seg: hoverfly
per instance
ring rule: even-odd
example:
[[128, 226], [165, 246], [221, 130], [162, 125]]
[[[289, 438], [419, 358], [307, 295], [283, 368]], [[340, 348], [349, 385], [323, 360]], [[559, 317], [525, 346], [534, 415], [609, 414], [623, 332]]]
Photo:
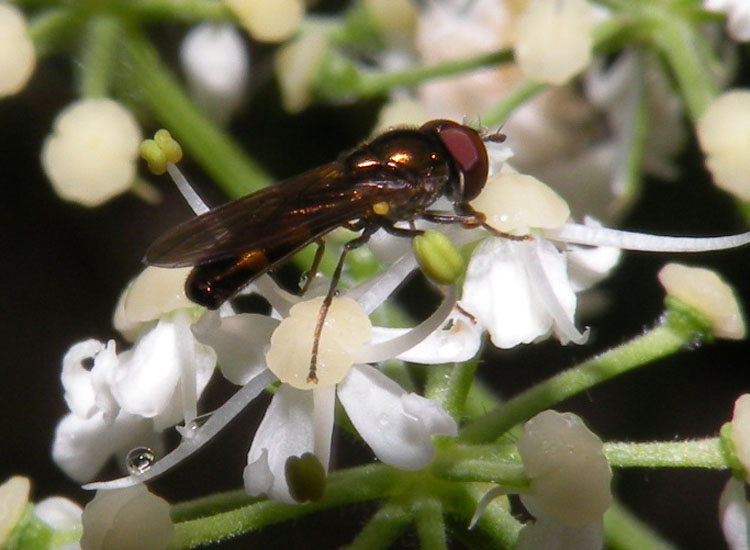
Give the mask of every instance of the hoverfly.
[[[320, 243], [316, 259], [322, 255], [322, 236], [341, 226], [363, 233], [345, 245], [318, 317], [308, 380], [315, 381], [318, 342], [327, 310], [333, 298], [347, 252], [365, 243], [377, 229], [382, 228], [395, 235], [412, 236], [421, 233], [412, 225], [416, 218], [438, 223], [459, 223], [469, 228], [485, 225], [484, 215], [472, 209], [468, 202], [478, 195], [487, 180], [489, 163], [484, 141], [474, 129], [448, 120], [433, 120], [416, 129], [393, 129], [343, 155], [337, 160], [213, 209], [178, 226], [158, 239], [147, 252], [145, 260], [148, 264], [164, 267], [193, 267], [185, 283], [186, 295], [193, 301], [210, 309], [216, 309], [243, 287], [312, 242]], [[454, 213], [433, 211], [428, 208], [442, 196], [447, 196], [454, 205]], [[396, 227], [396, 222], [411, 222], [411, 228]], [[487, 139], [502, 141], [502, 134], [494, 134]]]

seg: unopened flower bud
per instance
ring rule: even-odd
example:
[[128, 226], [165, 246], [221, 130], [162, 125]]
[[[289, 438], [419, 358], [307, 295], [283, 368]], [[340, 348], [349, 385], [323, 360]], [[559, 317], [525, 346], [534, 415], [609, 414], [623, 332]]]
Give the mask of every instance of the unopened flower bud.
[[585, 426], [581, 419], [572, 413], [561, 413], [547, 409], [527, 422], [518, 443], [518, 450], [523, 460], [524, 468], [531, 481], [530, 485], [533, 501], [545, 514], [570, 527], [580, 527], [601, 519], [612, 500], [610, 485], [611, 479], [611, 470], [604, 454], [602, 441]]
[[672, 263], [665, 266], [658, 274], [658, 278], [668, 294], [699, 311], [711, 324], [713, 335], [719, 338], [734, 339], [742, 339], [745, 335], [745, 327], [739, 304], [732, 289], [713, 271], [703, 268], [698, 268]]

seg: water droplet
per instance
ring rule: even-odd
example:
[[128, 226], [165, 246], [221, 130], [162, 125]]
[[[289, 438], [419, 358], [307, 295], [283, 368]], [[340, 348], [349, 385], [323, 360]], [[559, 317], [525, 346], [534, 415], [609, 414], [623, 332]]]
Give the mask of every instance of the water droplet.
[[131, 474], [139, 475], [145, 473], [152, 466], [156, 459], [154, 452], [149, 447], [137, 447], [128, 452], [126, 463], [128, 469]]
[[189, 439], [195, 436], [198, 431], [208, 420], [212, 416], [213, 412], [209, 412], [199, 416], [194, 419], [190, 422], [183, 426], [176, 426], [177, 430], [184, 439]]

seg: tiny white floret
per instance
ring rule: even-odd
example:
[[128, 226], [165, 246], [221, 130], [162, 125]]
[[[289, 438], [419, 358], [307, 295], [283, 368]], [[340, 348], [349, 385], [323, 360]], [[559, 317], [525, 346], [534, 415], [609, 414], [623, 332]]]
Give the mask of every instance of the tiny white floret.
[[594, 24], [594, 9], [586, 0], [529, 0], [517, 23], [517, 34], [514, 48], [516, 61], [525, 75], [532, 80], [559, 85], [564, 84], [590, 64], [592, 57], [592, 41], [591, 34]]
[[726, 92], [711, 102], [699, 119], [696, 126], [698, 139], [706, 158], [706, 164], [711, 172], [717, 186], [744, 201], [750, 200], [750, 157], [747, 153], [750, 142], [750, 90], [742, 89]]
[[20, 9], [6, 2], [0, 2], [0, 51], [0, 98], [18, 93], [24, 88], [31, 76], [36, 65], [36, 55], [25, 18]]
[[580, 527], [600, 520], [612, 501], [611, 488], [611, 470], [604, 454], [602, 441], [587, 428], [579, 417], [571, 413], [558, 413], [547, 409], [524, 424], [524, 431], [518, 442], [518, 450], [529, 478], [532, 499], [521, 497], [526, 506], [537, 507], [546, 515], [569, 527]]
[[297, 304], [291, 308], [289, 317], [285, 318], [271, 336], [271, 348], [266, 355], [268, 367], [281, 381], [299, 389], [312, 389], [336, 384], [344, 378], [353, 364], [358, 349], [370, 340], [372, 326], [367, 316], [357, 302], [349, 298], [334, 298], [325, 319], [319, 341], [317, 361], [317, 383], [308, 381], [315, 329], [323, 298], [318, 298]]
[[219, 121], [226, 121], [239, 106], [247, 88], [250, 63], [248, 51], [241, 35], [233, 25], [217, 25], [205, 23], [192, 28], [185, 37], [180, 50], [180, 60], [192, 92], [197, 101]]
[[728, 546], [729, 550], [746, 550], [750, 549], [748, 538], [750, 530], [750, 504], [746, 497], [746, 485], [741, 481], [731, 476], [720, 496], [719, 507], [719, 516], [721, 528]]
[[34, 510], [34, 515], [55, 531], [81, 531], [82, 527], [81, 523], [82, 509], [78, 504], [66, 498], [57, 496], [53, 496], [42, 500], [35, 505]]
[[179, 309], [198, 307], [185, 296], [184, 286], [187, 276], [192, 268], [163, 268], [148, 266], [130, 283], [120, 297], [115, 311], [113, 320], [115, 328], [129, 340], [134, 341], [145, 323], [157, 320], [162, 316]]
[[283, 107], [290, 113], [297, 113], [306, 108], [311, 99], [311, 87], [319, 67], [324, 57], [327, 46], [327, 39], [325, 31], [321, 26], [311, 25], [296, 38], [283, 46], [277, 51], [275, 61], [275, 71], [281, 90]]
[[743, 467], [746, 473], [746, 478], [750, 478], [750, 394], [744, 394], [735, 401], [733, 415], [731, 423], [731, 439], [734, 446], [734, 452], [737, 459]]
[[750, 3], [746, 0], [703, 0], [703, 5], [706, 10], [724, 12], [727, 17], [727, 30], [732, 39], [739, 42], [746, 42], [750, 41]]
[[496, 229], [503, 232], [524, 235], [529, 233], [532, 228], [542, 228], [547, 229], [559, 227], [570, 218], [570, 210], [567, 204], [556, 192], [533, 176], [511, 172], [502, 172], [490, 177], [479, 196], [471, 202], [472, 207], [487, 216], [487, 223]]
[[151, 550], [162, 550], [167, 548], [174, 532], [174, 526], [171, 520], [169, 504], [163, 499], [150, 493], [144, 484], [140, 484], [125, 489], [98, 491], [94, 499], [86, 505], [82, 514], [83, 532], [81, 543], [81, 550], [129, 550], [135, 548], [147, 548]]
[[6, 541], [9, 535], [20, 519], [27, 504], [30, 490], [30, 482], [28, 478], [21, 476], [13, 476], [0, 486], [0, 547], [4, 547]]
[[668, 264], [659, 272], [658, 277], [668, 294], [673, 296], [702, 313], [710, 322], [714, 336], [729, 339], [744, 339], [746, 332], [743, 317], [736, 297], [731, 287], [714, 272], [704, 268], [691, 267], [679, 264]]
[[267, 0], [225, 0], [225, 2], [251, 36], [257, 40], [265, 42], [281, 42], [291, 37], [297, 30], [304, 14], [304, 5], [302, 0], [275, 0], [271, 2]]
[[128, 190], [133, 182], [136, 174], [136, 163], [142, 138], [140, 129], [133, 115], [119, 103], [109, 99], [82, 99], [65, 108], [55, 119], [53, 132], [45, 141], [42, 152], [42, 165], [55, 190], [62, 198], [80, 203], [86, 206], [97, 206], [115, 196]]

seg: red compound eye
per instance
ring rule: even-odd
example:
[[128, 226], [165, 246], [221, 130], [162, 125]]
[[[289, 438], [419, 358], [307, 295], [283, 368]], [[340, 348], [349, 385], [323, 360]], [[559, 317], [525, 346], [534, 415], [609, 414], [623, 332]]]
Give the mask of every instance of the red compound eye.
[[421, 130], [435, 132], [452, 157], [462, 177], [463, 185], [458, 189], [454, 201], [467, 202], [475, 198], [481, 191], [487, 179], [489, 164], [486, 148], [478, 134], [474, 129], [446, 120], [435, 120], [422, 125]]

